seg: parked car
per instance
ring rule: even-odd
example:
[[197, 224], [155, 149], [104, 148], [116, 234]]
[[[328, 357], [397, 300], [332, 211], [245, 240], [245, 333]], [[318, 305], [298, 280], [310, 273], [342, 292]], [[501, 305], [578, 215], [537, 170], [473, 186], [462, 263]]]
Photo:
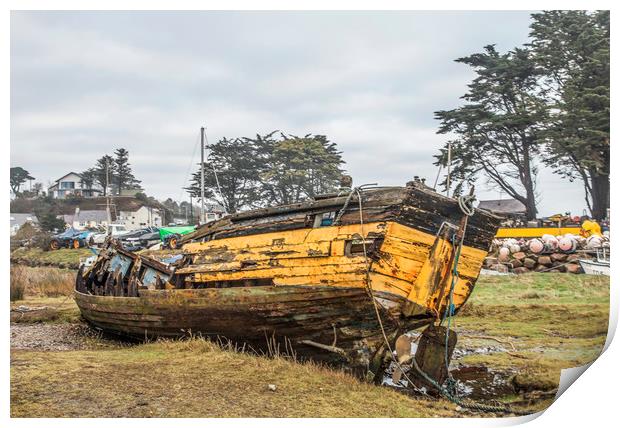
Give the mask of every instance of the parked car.
[[116, 237], [120, 237], [130, 232], [125, 225], [121, 224], [109, 224], [105, 232], [101, 233], [93, 234], [89, 239], [89, 245], [98, 245], [103, 243], [108, 236]]
[[159, 229], [154, 227], [146, 228], [131, 232], [121, 237], [121, 242], [124, 248], [129, 251], [136, 251], [153, 246], [154, 245], [161, 242]]
[[73, 228], [68, 228], [63, 232], [59, 234], [52, 236], [49, 245], [49, 250], [57, 250], [61, 248], [78, 248], [85, 245], [85, 243], [80, 236], [83, 232], [77, 230]]
[[[74, 240], [73, 247], [76, 248], [87, 246], [89, 245], [90, 239], [92, 236], [101, 232], [97, 229], [87, 229], [89, 230], [82, 231]], [[76, 241], [77, 238], [77, 243]]]
[[164, 248], [177, 249], [179, 241], [183, 235], [188, 234], [196, 230], [196, 226], [178, 226], [172, 227], [160, 228], [160, 237]]

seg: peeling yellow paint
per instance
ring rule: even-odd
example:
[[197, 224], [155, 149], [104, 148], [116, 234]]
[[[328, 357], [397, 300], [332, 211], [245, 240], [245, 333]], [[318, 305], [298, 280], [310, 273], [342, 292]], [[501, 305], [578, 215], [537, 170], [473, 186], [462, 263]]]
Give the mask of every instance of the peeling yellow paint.
[[[272, 278], [275, 286], [286, 285], [352, 287], [365, 287], [368, 266], [362, 254], [346, 255], [347, 241], [362, 239], [362, 228], [359, 224], [293, 230], [222, 239], [201, 243], [188, 243], [182, 248], [188, 253], [193, 255], [193, 264], [176, 272], [188, 275], [188, 280], [198, 282]], [[373, 254], [368, 275], [373, 290], [397, 295], [432, 311], [441, 311], [448, 294], [445, 288], [451, 285], [451, 268], [449, 264], [452, 245], [445, 239], [393, 222], [376, 222], [363, 225], [364, 239], [383, 239], [377, 253]], [[463, 246], [461, 253], [454, 295], [455, 306], [459, 307], [467, 299], [487, 253], [481, 250]]]

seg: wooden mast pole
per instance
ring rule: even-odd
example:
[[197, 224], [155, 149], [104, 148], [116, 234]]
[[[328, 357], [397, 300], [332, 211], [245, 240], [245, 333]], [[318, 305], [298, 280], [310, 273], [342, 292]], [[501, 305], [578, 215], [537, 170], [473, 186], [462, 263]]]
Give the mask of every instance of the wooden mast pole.
[[198, 224], [203, 224], [204, 220], [205, 209], [204, 198], [204, 153], [204, 127], [201, 127], [201, 136], [200, 134], [201, 140], [201, 182], [200, 193], [201, 201], [200, 218]]
[[447, 156], [448, 154], [447, 165], [447, 179], [446, 188], [447, 196], [450, 197], [450, 189], [451, 183], [450, 179], [451, 169], [451, 142], [448, 142], [448, 151]]

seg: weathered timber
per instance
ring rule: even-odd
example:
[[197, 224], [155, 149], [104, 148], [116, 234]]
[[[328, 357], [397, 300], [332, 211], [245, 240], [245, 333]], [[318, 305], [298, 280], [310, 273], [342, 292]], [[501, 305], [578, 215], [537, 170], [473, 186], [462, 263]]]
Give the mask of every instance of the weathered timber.
[[[146, 337], [179, 337], [189, 332], [209, 337], [226, 338], [238, 343], [246, 343], [258, 350], [266, 350], [267, 337], [273, 337], [283, 346], [288, 339], [294, 350], [302, 359], [309, 358], [337, 366], [366, 367], [370, 359], [383, 343], [373, 306], [364, 289], [324, 287], [267, 287], [239, 288], [142, 291], [139, 299], [124, 297], [96, 296], [75, 292], [76, 301], [86, 319], [99, 328], [139, 339]], [[408, 324], [394, 325], [391, 317], [382, 309], [385, 327], [390, 331], [402, 331], [419, 326], [421, 322], [412, 319]], [[332, 346], [336, 335], [337, 347], [346, 353], [323, 352], [319, 345]]]
[[[388, 221], [393, 220], [408, 226], [433, 234], [437, 233], [444, 220], [457, 224], [462, 214], [455, 200], [417, 186], [368, 189], [362, 193], [363, 216], [364, 222]], [[209, 223], [181, 239], [181, 244], [202, 239], [221, 239], [238, 236], [292, 230], [311, 226], [308, 217], [325, 212], [339, 212], [344, 206], [348, 195], [338, 197], [323, 199], [276, 207], [253, 210], [229, 216], [217, 222]], [[486, 250], [497, 230], [500, 218], [484, 210], [476, 210], [469, 223], [465, 238], [466, 245]], [[353, 195], [340, 221], [342, 225], [359, 223], [358, 197]]]
[[[366, 189], [362, 194], [362, 224], [356, 193], [345, 206], [348, 195], [321, 198], [313, 201], [240, 213], [203, 226], [184, 238], [180, 258], [171, 265], [161, 262], [165, 257], [152, 252], [142, 255], [125, 251], [112, 240], [107, 242], [93, 266], [79, 269], [76, 281], [76, 301], [85, 319], [103, 330], [141, 339], [148, 337], [179, 337], [189, 333], [212, 337], [222, 337], [263, 350], [275, 344], [294, 351], [299, 357], [321, 361], [350, 370], [361, 378], [378, 380], [388, 347], [384, 341], [384, 331], [390, 347], [402, 333], [431, 323], [443, 313], [451, 296], [456, 312], [471, 294], [500, 218], [477, 209], [464, 229], [466, 217], [455, 201], [418, 186]], [[453, 290], [450, 294], [455, 254], [454, 243], [464, 236]], [[375, 312], [376, 304], [384, 330]], [[340, 214], [338, 225], [332, 222]]]
[[[420, 370], [441, 385], [446, 379], [448, 375], [448, 369], [446, 366], [446, 360], [449, 365], [457, 340], [457, 334], [452, 330], [448, 331], [447, 327], [430, 325], [423, 332], [414, 358]], [[424, 386], [430, 391], [435, 391], [435, 388], [426, 381], [423, 376], [414, 369], [409, 372], [415, 377], [414, 381], [418, 387]], [[448, 336], [447, 350], [446, 348], [446, 332]]]

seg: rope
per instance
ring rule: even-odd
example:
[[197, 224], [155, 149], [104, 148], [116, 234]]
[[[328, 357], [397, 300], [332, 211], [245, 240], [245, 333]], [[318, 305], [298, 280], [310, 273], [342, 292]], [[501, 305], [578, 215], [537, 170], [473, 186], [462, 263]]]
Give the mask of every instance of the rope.
[[[342, 216], [346, 210], [354, 193], [357, 191], [357, 188], [353, 188], [349, 193], [342, 208], [341, 209], [334, 220], [333, 225], [338, 225]], [[358, 193], [359, 195], [359, 190]]]
[[[382, 319], [376, 302], [371, 284], [370, 271], [365, 240], [363, 217], [363, 205], [360, 191], [362, 186], [353, 189], [345, 204], [344, 210], [353, 193], [357, 193], [360, 217], [360, 232], [362, 236], [362, 245], [364, 257], [366, 265], [366, 279], [365, 284], [373, 305], [378, 323], [386, 346], [390, 353], [391, 358], [406, 379], [416, 390], [420, 391], [412, 380], [407, 375], [401, 364], [395, 356], [386, 334]], [[507, 406], [496, 406], [464, 401], [457, 396], [455, 392], [452, 392], [440, 385], [423, 371], [422, 371], [414, 357], [412, 360], [412, 365], [421, 376], [443, 396], [452, 402], [464, 408], [486, 412], [491, 412], [512, 413], [518, 415], [528, 415], [531, 413], [513, 409]], [[445, 360], [447, 369], [448, 364], [447, 355], [450, 319], [453, 314], [453, 294], [456, 276], [458, 275], [458, 260], [463, 243], [465, 234], [463, 230], [460, 242], [455, 251], [457, 251], [455, 258], [451, 288], [449, 297], [450, 303], [447, 307], [443, 317], [448, 319], [448, 328], [446, 331], [446, 353]], [[473, 205], [473, 196], [459, 196], [459, 206], [466, 216], [464, 225], [464, 229], [466, 228], [468, 217], [474, 214]], [[453, 246], [457, 237], [453, 234]], [[449, 312], [450, 316], [446, 317]]]
[[529, 415], [531, 412], [516, 410], [506, 406], [497, 406], [471, 402], [466, 402], [448, 391], [440, 385], [433, 379], [429, 376], [418, 366], [417, 362], [414, 357], [412, 360], [413, 366], [424, 379], [430, 384], [437, 389], [440, 394], [450, 401], [464, 408], [486, 412], [491, 412], [512, 413], [521, 416]]
[[473, 203], [475, 200], [475, 196], [472, 194], [468, 195], [465, 195], [459, 196], [458, 201], [459, 206], [462, 211], [465, 215], [469, 217], [473, 215], [475, 211], [475, 208], [473, 207]]
[[370, 264], [368, 259], [365, 241], [363, 214], [363, 205], [360, 190], [362, 190], [362, 186], [352, 189], [351, 195], [357, 192], [360, 218], [360, 233], [362, 236], [362, 245], [366, 268], [366, 278], [365, 285], [373, 306], [377, 320], [378, 321], [385, 344], [389, 351], [391, 358], [408, 382], [418, 391], [422, 392], [416, 387], [414, 382], [408, 377], [406, 372], [398, 360], [394, 357], [394, 353], [387, 337], [381, 316], [375, 299], [373, 290], [370, 284], [371, 283], [370, 274]]
[[[211, 162], [211, 166], [215, 177], [216, 183], [218, 190], [218, 192], [223, 202], [224, 200], [219, 180], [215, 166], [213, 162]], [[205, 140], [206, 144], [205, 147], [209, 147], [208, 138], [206, 132], [205, 133]], [[224, 206], [224, 204], [221, 205]]]

